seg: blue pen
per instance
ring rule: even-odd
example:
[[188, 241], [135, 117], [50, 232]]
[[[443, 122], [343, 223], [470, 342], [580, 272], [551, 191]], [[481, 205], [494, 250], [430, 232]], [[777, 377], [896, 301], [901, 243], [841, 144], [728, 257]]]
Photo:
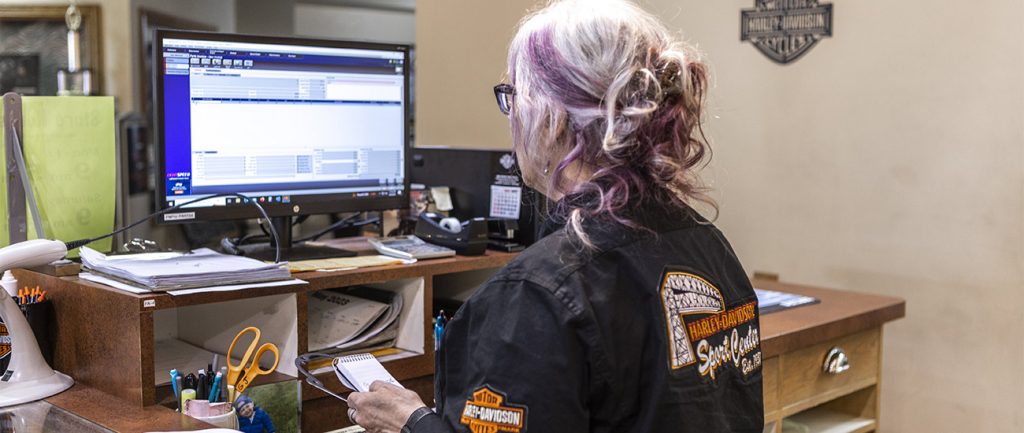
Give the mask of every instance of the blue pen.
[[222, 374], [218, 371], [211, 387], [209, 396], [208, 401], [211, 402], [216, 402], [219, 395], [218, 388], [222, 378]]
[[435, 352], [439, 350], [441, 342], [446, 321], [443, 310], [441, 310], [438, 315], [435, 319], [434, 329], [435, 343]]

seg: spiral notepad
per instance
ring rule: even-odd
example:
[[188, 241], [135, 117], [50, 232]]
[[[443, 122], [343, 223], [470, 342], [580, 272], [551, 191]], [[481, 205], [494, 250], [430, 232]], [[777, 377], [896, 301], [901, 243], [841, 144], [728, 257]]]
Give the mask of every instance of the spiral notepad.
[[334, 369], [339, 379], [346, 387], [361, 392], [367, 392], [371, 383], [378, 380], [401, 387], [402, 386], [383, 366], [374, 356], [368, 353], [364, 353], [335, 358], [333, 364]]

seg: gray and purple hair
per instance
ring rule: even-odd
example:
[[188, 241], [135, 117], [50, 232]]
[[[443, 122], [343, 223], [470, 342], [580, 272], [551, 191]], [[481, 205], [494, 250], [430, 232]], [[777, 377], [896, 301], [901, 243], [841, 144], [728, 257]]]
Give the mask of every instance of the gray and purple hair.
[[511, 117], [513, 144], [527, 183], [547, 191], [548, 198], [575, 197], [567, 210], [567, 230], [588, 246], [592, 246], [581, 224], [585, 218], [606, 217], [631, 227], [638, 227], [632, 207], [641, 202], [683, 207], [695, 200], [715, 206], [694, 172], [710, 151], [700, 127], [708, 79], [706, 66], [698, 59], [696, 51], [674, 38], [658, 20], [630, 2], [615, 0], [570, 0], [553, 2], [523, 19], [509, 48], [508, 74], [516, 90]]

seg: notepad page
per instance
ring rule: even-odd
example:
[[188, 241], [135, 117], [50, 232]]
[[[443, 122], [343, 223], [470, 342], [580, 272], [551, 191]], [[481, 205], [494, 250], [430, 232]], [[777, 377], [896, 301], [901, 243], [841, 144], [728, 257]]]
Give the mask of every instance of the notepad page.
[[365, 392], [369, 390], [369, 385], [378, 380], [401, 387], [402, 386], [383, 366], [373, 355], [366, 353], [335, 358], [334, 363], [335, 371], [340, 381], [349, 388], [361, 392]]

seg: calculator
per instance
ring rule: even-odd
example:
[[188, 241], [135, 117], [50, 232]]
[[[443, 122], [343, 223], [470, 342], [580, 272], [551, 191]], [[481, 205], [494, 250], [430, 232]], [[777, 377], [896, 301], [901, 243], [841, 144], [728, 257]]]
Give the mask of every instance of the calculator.
[[369, 238], [368, 240], [380, 254], [395, 257], [406, 259], [423, 259], [447, 257], [453, 256], [456, 254], [455, 250], [449, 248], [428, 243], [413, 235], [405, 236], [374, 238]]

